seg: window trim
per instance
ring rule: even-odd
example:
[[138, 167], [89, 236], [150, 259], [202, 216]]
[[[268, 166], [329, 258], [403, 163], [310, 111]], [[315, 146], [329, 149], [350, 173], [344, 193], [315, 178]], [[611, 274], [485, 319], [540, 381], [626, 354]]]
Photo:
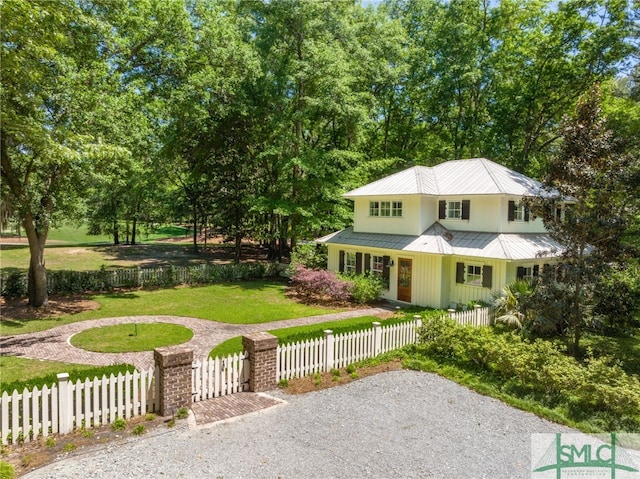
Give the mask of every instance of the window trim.
[[356, 274], [357, 264], [356, 252], [345, 251], [344, 260], [344, 274]]
[[[468, 286], [482, 287], [483, 283], [483, 265], [478, 263], [465, 263], [464, 284]], [[479, 273], [470, 273], [469, 270], [471, 268], [477, 268], [479, 271]], [[477, 278], [472, 281], [468, 280], [470, 275], [472, 275]]]
[[372, 200], [369, 203], [369, 217], [382, 218], [403, 218], [403, 200], [390, 200], [386, 201]]
[[[450, 220], [462, 220], [462, 200], [449, 200], [446, 204], [445, 215], [445, 219]], [[459, 216], [451, 216], [452, 213], [457, 212], [455, 211], [459, 212]], [[452, 207], [451, 204], [458, 204], [459, 206], [458, 208]]]

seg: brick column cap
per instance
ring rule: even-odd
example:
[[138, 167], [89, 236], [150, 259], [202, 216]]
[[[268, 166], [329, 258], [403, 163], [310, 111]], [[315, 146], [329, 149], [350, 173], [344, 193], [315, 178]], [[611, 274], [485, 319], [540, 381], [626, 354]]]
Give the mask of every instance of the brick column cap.
[[154, 349], [154, 360], [156, 365], [164, 368], [191, 365], [193, 361], [193, 350], [183, 346], [169, 346], [165, 347], [161, 347]]
[[263, 351], [277, 348], [278, 342], [278, 338], [270, 333], [264, 332], [259, 332], [255, 333], [252, 333], [242, 336], [242, 342], [244, 349], [248, 351], [251, 350], [255, 352]]

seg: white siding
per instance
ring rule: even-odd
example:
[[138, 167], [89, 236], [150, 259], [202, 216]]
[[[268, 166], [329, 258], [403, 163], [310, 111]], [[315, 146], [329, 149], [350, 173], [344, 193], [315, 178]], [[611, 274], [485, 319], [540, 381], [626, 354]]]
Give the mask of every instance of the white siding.
[[507, 233], [547, 233], [541, 218], [534, 219], [531, 217], [530, 221], [526, 222], [522, 221], [518, 221], [508, 222], [508, 204], [509, 200], [518, 202], [521, 199], [517, 197], [501, 197], [500, 214], [501, 219], [500, 224], [500, 229], [495, 230], [496, 232]]
[[[355, 198], [354, 205], [354, 232], [382, 233], [395, 234], [412, 235], [416, 236], [422, 233], [424, 228], [421, 229], [420, 196], [414, 194], [413, 196], [383, 197], [371, 197]], [[403, 217], [373, 217], [369, 216], [369, 211], [370, 201], [402, 201], [403, 205]]]
[[[490, 301], [492, 291], [502, 289], [506, 283], [507, 262], [504, 260], [493, 260], [480, 258], [462, 257], [454, 257], [449, 258], [449, 290], [448, 301], [444, 304], [439, 305], [447, 308], [450, 302], [465, 303], [476, 300]], [[492, 266], [492, 284], [491, 288], [461, 284], [456, 283], [456, 265], [459, 261], [465, 264], [483, 265]]]

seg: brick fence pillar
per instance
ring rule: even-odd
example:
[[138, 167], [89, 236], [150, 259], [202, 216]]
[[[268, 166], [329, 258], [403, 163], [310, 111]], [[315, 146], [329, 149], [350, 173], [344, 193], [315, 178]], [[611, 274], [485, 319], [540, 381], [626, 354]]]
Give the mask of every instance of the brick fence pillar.
[[276, 388], [276, 358], [277, 354], [278, 338], [271, 334], [264, 332], [260, 332], [242, 336], [243, 349], [249, 354], [250, 367], [249, 380], [249, 391], [255, 392], [268, 391]]
[[155, 364], [159, 369], [159, 414], [162, 416], [168, 416], [174, 413], [178, 408], [190, 408], [192, 401], [192, 374], [193, 350], [177, 346], [179, 347], [163, 347], [154, 349], [154, 356]]

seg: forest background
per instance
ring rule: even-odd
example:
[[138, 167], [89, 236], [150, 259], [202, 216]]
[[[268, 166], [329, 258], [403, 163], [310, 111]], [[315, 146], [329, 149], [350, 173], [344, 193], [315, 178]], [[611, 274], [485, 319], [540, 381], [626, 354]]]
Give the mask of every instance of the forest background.
[[69, 0], [45, 1], [9, 0], [2, 3], [2, 120], [0, 124], [2, 219], [20, 223], [30, 241], [30, 304], [46, 303], [46, 291], [38, 298], [45, 277], [44, 248], [49, 228], [64, 221], [85, 221], [93, 232], [113, 234], [114, 242], [135, 242], [140, 223], [148, 225], [187, 219], [194, 227], [194, 248], [199, 225], [208, 225], [235, 243], [238, 260], [242, 238], [251, 238], [268, 246], [270, 259], [280, 259], [299, 242], [343, 227], [352, 221], [351, 204], [340, 194], [391, 172], [414, 165], [433, 165], [451, 159], [485, 157], [541, 180], [562, 144], [560, 127], [565, 116], [573, 112], [580, 96], [599, 84], [604, 112], [618, 153], [638, 158], [640, 151], [640, 5], [637, 0], [571, 0], [564, 2], [540, 0], [389, 0], [374, 4], [345, 0], [202, 1], [198, 0]]

